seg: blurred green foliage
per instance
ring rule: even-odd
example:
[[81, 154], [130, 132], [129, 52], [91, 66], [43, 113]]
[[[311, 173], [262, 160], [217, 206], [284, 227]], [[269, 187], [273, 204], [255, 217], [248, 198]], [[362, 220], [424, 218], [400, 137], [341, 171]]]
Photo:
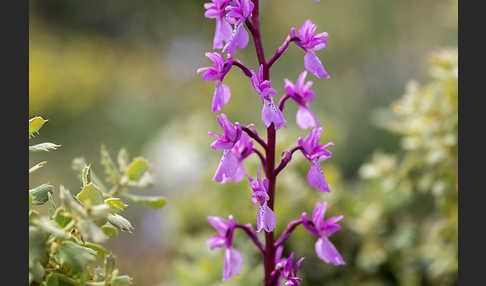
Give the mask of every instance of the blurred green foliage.
[[[73, 167], [79, 172], [79, 177], [82, 183], [81, 189], [75, 197], [63, 186], [59, 186], [59, 206], [53, 198], [53, 186], [49, 184], [43, 184], [29, 190], [29, 285], [38, 285], [47, 286], [64, 285], [81, 286], [85, 285], [98, 286], [119, 286], [132, 284], [132, 278], [126, 275], [119, 275], [119, 270], [115, 266], [115, 257], [101, 245], [111, 236], [117, 236], [118, 230], [132, 232], [133, 227], [129, 221], [118, 213], [124, 210], [127, 206], [120, 198], [137, 203], [148, 205], [155, 208], [159, 208], [165, 205], [165, 197], [153, 197], [135, 196], [128, 193], [129, 187], [146, 187], [150, 182], [150, 176], [147, 171], [148, 163], [145, 159], [137, 156], [130, 164], [127, 152], [123, 148], [118, 155], [118, 166], [114, 163], [106, 149], [102, 148], [102, 160], [107, 176], [106, 181], [113, 186], [109, 189], [106, 184], [100, 180], [82, 158], [74, 159]], [[29, 119], [29, 140], [37, 135], [47, 121], [40, 116]], [[55, 150], [61, 146], [53, 143], [41, 143], [28, 147], [31, 152]], [[36, 172], [45, 165], [45, 161], [29, 169], [29, 173]], [[47, 214], [42, 214], [43, 210], [34, 208], [34, 206], [48, 205]], [[158, 204], [151, 204], [156, 200]]]

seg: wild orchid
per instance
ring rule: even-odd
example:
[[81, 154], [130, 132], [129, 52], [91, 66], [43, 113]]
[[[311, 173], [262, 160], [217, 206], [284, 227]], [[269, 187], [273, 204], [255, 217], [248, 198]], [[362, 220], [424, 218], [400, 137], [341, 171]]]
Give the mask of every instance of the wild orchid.
[[[211, 249], [218, 247], [225, 247], [223, 281], [239, 274], [244, 262], [242, 254], [232, 247], [233, 231], [240, 228], [247, 234], [262, 254], [264, 269], [264, 286], [283, 285], [284, 280], [286, 286], [297, 286], [303, 279], [296, 274], [304, 258], [299, 259], [294, 265], [294, 251], [286, 258], [282, 258], [284, 242], [289, 238], [295, 228], [301, 224], [318, 238], [315, 247], [317, 256], [325, 262], [335, 265], [345, 264], [341, 256], [329, 239], [332, 234], [341, 228], [337, 223], [343, 216], [333, 217], [324, 222], [324, 215], [327, 208], [327, 202], [317, 204], [310, 221], [303, 211], [301, 218], [290, 222], [279, 238], [275, 239], [274, 234], [277, 221], [274, 205], [277, 177], [292, 159], [294, 153], [299, 150], [311, 164], [307, 177], [308, 183], [320, 192], [331, 192], [321, 169], [320, 163], [330, 158], [333, 153], [326, 148], [333, 146], [332, 142], [325, 144], [319, 143], [323, 130], [317, 118], [310, 108], [310, 103], [314, 100], [315, 92], [310, 90], [313, 81], [305, 81], [307, 70], [319, 78], [331, 78], [315, 53], [327, 46], [327, 33], [315, 33], [318, 27], [310, 20], [305, 21], [298, 31], [293, 28], [282, 44], [268, 60], [264, 56], [260, 26], [260, 9], [259, 0], [214, 0], [204, 4], [206, 18], [216, 18], [216, 31], [214, 37], [213, 48], [221, 50], [206, 54], [213, 62], [214, 67], [198, 68], [197, 73], [204, 72], [201, 80], [218, 81], [213, 100], [212, 112], [218, 112], [229, 102], [230, 94], [229, 87], [222, 84], [225, 76], [233, 67], [238, 67], [243, 73], [262, 101], [261, 119], [265, 126], [267, 133], [266, 140], [259, 135], [253, 124], [241, 125], [237, 122], [233, 124], [223, 112], [216, 117], [223, 130], [223, 134], [208, 133], [217, 139], [210, 146], [214, 149], [223, 149], [223, 156], [212, 179], [219, 183], [240, 182], [245, 176], [249, 179], [251, 192], [250, 201], [258, 207], [256, 218], [256, 230], [249, 224], [238, 224], [231, 215], [227, 221], [219, 217], [209, 216], [208, 221], [220, 234], [207, 239]], [[304, 64], [306, 70], [300, 74], [295, 84], [285, 78], [285, 93], [275, 105], [274, 98], [278, 93], [271, 85], [270, 70], [273, 65], [284, 53], [292, 42], [305, 51]], [[276, 145], [276, 131], [288, 124], [283, 112], [287, 99], [292, 99], [299, 107], [296, 116], [297, 125], [303, 129], [311, 129], [304, 139], [298, 138], [298, 144], [283, 152], [281, 161], [277, 166], [275, 161]], [[256, 51], [258, 73], [236, 58], [237, 48], [244, 49], [250, 40], [247, 30], [251, 33]], [[256, 181], [245, 169], [243, 163], [252, 153], [259, 157], [263, 170], [263, 175], [259, 167]], [[261, 243], [257, 233], [263, 231], [266, 243]], [[231, 35], [227, 34], [231, 28]]]

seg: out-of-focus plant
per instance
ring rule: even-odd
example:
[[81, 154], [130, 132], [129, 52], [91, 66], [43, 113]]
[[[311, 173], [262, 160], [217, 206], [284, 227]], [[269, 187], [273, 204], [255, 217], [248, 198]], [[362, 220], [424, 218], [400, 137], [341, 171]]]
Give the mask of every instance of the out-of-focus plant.
[[[101, 286], [130, 285], [133, 279], [126, 275], [121, 275], [115, 264], [115, 258], [102, 244], [111, 236], [117, 235], [118, 231], [133, 232], [133, 227], [129, 220], [120, 214], [127, 206], [124, 200], [154, 208], [162, 208], [167, 201], [162, 197], [152, 197], [135, 195], [129, 192], [130, 187], [141, 188], [148, 186], [151, 182], [148, 161], [141, 157], [130, 160], [125, 148], [118, 152], [117, 165], [103, 145], [101, 152], [101, 161], [105, 168], [106, 182], [102, 181], [85, 162], [83, 158], [78, 158], [73, 161], [73, 167], [78, 173], [82, 184], [79, 192], [74, 196], [63, 186], [59, 187], [59, 203], [53, 199], [54, 185], [44, 184], [29, 190], [29, 284], [49, 286], [60, 285], [84, 285]], [[29, 120], [29, 139], [35, 136], [47, 121], [41, 117], [35, 117]], [[53, 143], [40, 143], [29, 147], [30, 152], [55, 150], [61, 146]], [[37, 164], [28, 170], [30, 174], [45, 166], [45, 161]], [[32, 207], [48, 205], [47, 215], [43, 215], [41, 210], [36, 210]]]
[[361, 267], [372, 273], [385, 264], [391, 268], [399, 285], [453, 285], [457, 283], [458, 234], [457, 203], [458, 181], [458, 60], [457, 49], [433, 53], [430, 58], [431, 65], [429, 81], [422, 85], [414, 81], [408, 84], [406, 94], [391, 106], [393, 118], [386, 125], [388, 129], [402, 137], [402, 152], [398, 154], [375, 153], [371, 161], [361, 167], [360, 173], [369, 185], [359, 196], [355, 209], [362, 209], [362, 215], [353, 220], [354, 229], [362, 236], [363, 243], [358, 255], [358, 262]]

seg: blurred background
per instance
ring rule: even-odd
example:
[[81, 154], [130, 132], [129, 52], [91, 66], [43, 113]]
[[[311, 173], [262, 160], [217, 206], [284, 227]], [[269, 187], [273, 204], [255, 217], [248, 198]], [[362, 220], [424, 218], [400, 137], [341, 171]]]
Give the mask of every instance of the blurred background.
[[[304, 211], [310, 213], [316, 201], [329, 201], [328, 216], [344, 214], [343, 229], [331, 238], [347, 263], [344, 267], [329, 266], [317, 258], [314, 251], [315, 237], [300, 227], [285, 244], [285, 256], [292, 250], [306, 258], [301, 269], [305, 285], [457, 285], [457, 0], [361, 1], [261, 0], [261, 26], [266, 57], [270, 57], [293, 27], [298, 28], [308, 18], [318, 25], [318, 31], [329, 33], [329, 46], [317, 53], [331, 76], [331, 80], [319, 80], [309, 74], [316, 96], [312, 108], [325, 130], [321, 142], [334, 141], [333, 158], [321, 164], [333, 192], [319, 194], [304, 181], [309, 164], [299, 154], [282, 173], [277, 184], [276, 211], [278, 219], [277, 235], [282, 232], [288, 221], [297, 218]], [[209, 214], [226, 217], [231, 213], [240, 223], [255, 222], [256, 209], [249, 199], [250, 189], [247, 181], [220, 185], [211, 180], [221, 155], [208, 147], [212, 140], [207, 131], [220, 132], [215, 117], [210, 110], [214, 83], [201, 81], [195, 69], [211, 65], [204, 53], [211, 50], [215, 21], [204, 18], [203, 0], [167, 1], [104, 1], [44, 0], [30, 1], [29, 70], [29, 113], [50, 120], [36, 140], [53, 142], [63, 145], [58, 151], [45, 154], [30, 154], [30, 164], [47, 159], [48, 167], [30, 177], [31, 187], [44, 183], [46, 178], [54, 185], [64, 185], [74, 192], [81, 187], [71, 166], [72, 159], [82, 155], [100, 174], [100, 145], [104, 143], [114, 155], [123, 146], [133, 155], [142, 155], [149, 159], [156, 183], [147, 193], [165, 195], [169, 200], [167, 206], [159, 211], [130, 205], [125, 212], [136, 228], [134, 234], [123, 233], [111, 241], [109, 246], [117, 256], [120, 270], [134, 277], [134, 285], [221, 285], [222, 249], [210, 251], [204, 240], [215, 232], [205, 219]], [[224, 80], [232, 92], [231, 102], [222, 109], [230, 119], [245, 124], [254, 123], [261, 134], [265, 133], [260, 117], [260, 101], [247, 78], [232, 70]], [[243, 233], [236, 233], [235, 244], [245, 257], [242, 273], [223, 285], [261, 285], [263, 273], [259, 254]], [[303, 69], [303, 51], [292, 45], [271, 71], [272, 86], [282, 94], [284, 77], [294, 82]], [[285, 113], [289, 127], [278, 132], [278, 153], [294, 145], [298, 137], [307, 134], [295, 125], [296, 105], [288, 104]], [[252, 69], [258, 69], [252, 41], [246, 49], [238, 52], [237, 57]], [[258, 160], [252, 156], [245, 161], [246, 170], [255, 177]]]

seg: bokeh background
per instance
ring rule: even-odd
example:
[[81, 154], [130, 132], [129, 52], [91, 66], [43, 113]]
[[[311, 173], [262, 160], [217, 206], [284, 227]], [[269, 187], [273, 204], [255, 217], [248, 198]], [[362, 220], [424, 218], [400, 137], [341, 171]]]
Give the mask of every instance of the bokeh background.
[[[331, 76], [331, 80], [318, 80], [311, 76], [316, 97], [311, 107], [324, 127], [323, 142], [334, 141], [333, 157], [322, 165], [332, 190], [330, 194], [313, 191], [304, 180], [309, 164], [298, 155], [279, 178], [276, 207], [278, 220], [277, 234], [283, 230], [287, 221], [297, 218], [303, 211], [311, 212], [316, 201], [328, 200], [330, 215], [344, 214], [343, 229], [331, 238], [347, 262], [345, 267], [335, 267], [319, 261], [314, 252], [314, 237], [300, 227], [286, 244], [285, 255], [291, 249], [306, 259], [301, 270], [305, 285], [457, 285], [457, 50], [457, 0], [361, 1], [261, 0], [261, 26], [267, 59], [284, 39], [292, 26], [298, 28], [308, 17], [329, 35], [329, 46], [318, 54]], [[149, 159], [156, 183], [146, 194], [164, 194], [169, 200], [167, 206], [160, 211], [131, 206], [125, 211], [137, 230], [131, 234], [123, 233], [111, 241], [109, 246], [117, 256], [120, 270], [132, 276], [136, 285], [221, 285], [223, 251], [210, 251], [204, 240], [215, 232], [205, 220], [208, 215], [226, 216], [232, 213], [239, 222], [255, 222], [256, 209], [249, 201], [250, 190], [247, 183], [220, 185], [210, 180], [221, 154], [208, 148], [212, 140], [206, 132], [220, 130], [210, 109], [214, 83], [200, 81], [194, 70], [210, 64], [203, 52], [211, 51], [214, 21], [203, 18], [203, 0], [165, 1], [150, 0], [142, 1], [45, 0], [30, 2], [29, 67], [29, 114], [41, 115], [49, 121], [38, 140], [60, 143], [62, 147], [56, 152], [30, 155], [31, 163], [48, 159], [48, 167], [31, 176], [30, 186], [48, 181], [77, 191], [80, 185], [71, 167], [72, 159], [83, 155], [100, 174], [100, 145], [104, 143], [113, 154], [125, 146], [132, 155], [142, 155]], [[225, 80], [231, 88], [232, 100], [222, 109], [232, 120], [247, 124], [253, 122], [262, 134], [264, 130], [260, 119], [260, 102], [247, 79], [238, 72], [230, 72]], [[238, 233], [234, 241], [245, 257], [242, 274], [223, 285], [260, 285], [263, 275], [260, 257], [243, 233]], [[303, 69], [303, 52], [293, 45], [273, 68], [271, 74], [272, 86], [282, 94], [284, 77], [294, 81]], [[278, 132], [278, 151], [284, 151], [307, 133], [295, 126], [295, 106], [289, 105], [285, 112], [289, 127]], [[253, 69], [257, 67], [252, 41], [246, 49], [238, 52], [238, 58]], [[257, 160], [251, 156], [245, 163], [250, 174], [256, 175]]]

